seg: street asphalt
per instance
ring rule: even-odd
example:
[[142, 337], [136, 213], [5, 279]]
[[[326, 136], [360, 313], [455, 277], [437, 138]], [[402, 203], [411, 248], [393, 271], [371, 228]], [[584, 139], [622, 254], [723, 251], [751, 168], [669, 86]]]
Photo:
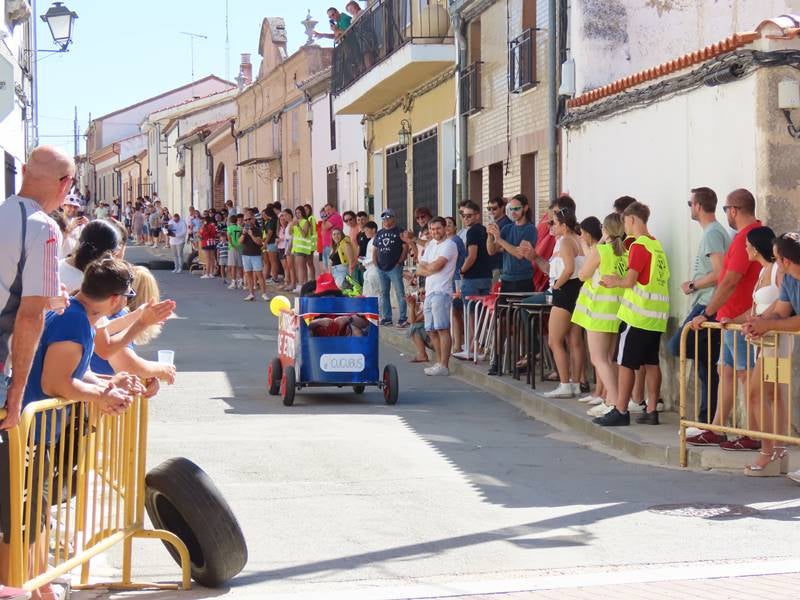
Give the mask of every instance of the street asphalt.
[[[708, 574], [741, 563], [743, 573], [795, 558], [800, 540], [800, 489], [783, 478], [748, 478], [738, 474], [667, 469], [621, 461], [530, 418], [506, 402], [453, 377], [429, 378], [406, 357], [386, 346], [380, 347], [380, 362], [398, 365], [401, 392], [399, 404], [390, 408], [376, 389], [357, 397], [346, 389], [301, 391], [290, 409], [265, 392], [266, 364], [276, 353], [277, 322], [264, 301], [245, 303], [241, 292], [225, 290], [220, 280], [200, 280], [197, 275], [156, 272], [164, 296], [177, 300], [177, 318], [169, 321], [161, 337], [140, 352], [152, 358], [158, 349], [174, 349], [179, 373], [176, 385], [164, 389], [151, 405], [149, 467], [173, 456], [186, 456], [207, 471], [235, 511], [249, 544], [249, 561], [244, 571], [224, 589], [148, 593], [147, 598], [395, 598], [440, 597], [531, 589], [546, 576], [566, 581], [589, 577], [612, 583], [636, 573], [646, 580], [649, 573], [698, 569]], [[135, 543], [134, 574], [145, 580], [176, 581], [178, 569], [157, 541]], [[685, 512], [650, 510], [659, 504], [742, 504], [750, 508], [712, 519], [700, 509]], [[92, 575], [99, 578], [118, 576], [120, 552], [114, 551], [100, 559]], [[107, 596], [84, 592], [72, 594], [77, 600]], [[143, 250], [131, 248], [128, 259], [140, 261]]]

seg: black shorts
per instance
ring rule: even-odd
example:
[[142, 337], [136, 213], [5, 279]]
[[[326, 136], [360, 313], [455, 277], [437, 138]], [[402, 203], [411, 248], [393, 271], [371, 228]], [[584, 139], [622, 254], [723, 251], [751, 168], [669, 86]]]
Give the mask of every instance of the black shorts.
[[500, 293], [510, 293], [533, 292], [533, 280], [532, 279], [514, 280], [501, 280]]
[[621, 366], [631, 369], [636, 370], [645, 365], [659, 365], [659, 356], [661, 332], [656, 332], [637, 328], [623, 323], [620, 331], [617, 355], [617, 363]]
[[552, 306], [565, 310], [571, 314], [574, 310], [583, 283], [577, 277], [569, 280], [558, 290], [553, 290], [552, 299]]
[[[41, 499], [31, 508], [31, 523], [39, 525], [34, 527], [30, 534], [29, 543], [33, 544], [44, 525], [49, 514], [50, 465], [48, 444], [42, 444], [35, 446], [34, 457], [28, 457], [27, 468], [23, 473], [23, 485], [27, 486], [28, 470], [32, 470], [32, 490], [38, 490], [40, 462], [43, 457], [44, 463], [43, 470], [44, 476]], [[5, 430], [0, 437], [0, 481], [0, 532], [2, 532], [4, 543], [9, 543], [11, 526], [10, 505], [9, 439]], [[23, 502], [21, 519], [25, 520], [27, 509], [27, 502]], [[21, 524], [15, 524], [15, 528], [19, 528]]]

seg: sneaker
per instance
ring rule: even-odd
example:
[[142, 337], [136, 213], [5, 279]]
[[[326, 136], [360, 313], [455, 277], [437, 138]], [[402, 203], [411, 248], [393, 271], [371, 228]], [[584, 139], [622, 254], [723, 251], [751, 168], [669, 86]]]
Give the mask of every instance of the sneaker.
[[607, 414], [594, 418], [592, 422], [599, 425], [607, 427], [618, 426], [630, 426], [630, 413], [620, 413], [614, 406]]
[[800, 470], [795, 470], [797, 471], [790, 472], [786, 474], [786, 477], [796, 483], [800, 484]]
[[688, 427], [686, 430], [686, 437], [694, 437], [699, 435], [705, 432], [706, 430], [695, 427]]
[[215, 278], [217, 276], [214, 274], [210, 274], [206, 277], [209, 279]]
[[573, 394], [573, 396], [577, 396], [581, 394], [582, 393], [588, 393], [589, 389], [584, 392], [581, 388], [583, 384], [572, 382], [569, 385], [571, 386]]
[[579, 385], [579, 393], [589, 393], [590, 389], [591, 389], [589, 383], [587, 382], [581, 382], [577, 385]]
[[596, 397], [590, 394], [591, 395], [588, 395], [578, 399], [578, 401], [582, 403], [592, 404], [596, 404], [598, 403], [592, 401], [596, 399]]
[[642, 403], [640, 404], [634, 401], [635, 400], [630, 400], [628, 404], [628, 412], [641, 413], [646, 411], [646, 403]]
[[659, 425], [659, 415], [658, 411], [649, 412], [643, 411], [635, 420], [637, 424], [648, 425]]
[[587, 404], [593, 406], [601, 404], [605, 402], [605, 401], [606, 400], [601, 397], [594, 397], [593, 399], [588, 401]]
[[380, 321], [380, 325], [383, 326], [392, 326], [393, 323], [391, 319], [383, 319]]
[[298, 294], [300, 293], [302, 288], [301, 287], [299, 284], [298, 287], [297, 285], [293, 291], [293, 292]]
[[254, 301], [255, 299], [254, 295], [252, 293], [250, 294], [249, 294], [242, 299], [245, 301]]
[[705, 431], [698, 436], [687, 437], [686, 442], [688, 445], [695, 446], [717, 446], [727, 439], [723, 436], [718, 435], [710, 431]]
[[206, 274], [205, 274], [201, 276], [200, 275], [200, 279], [208, 279], [210, 276]]
[[410, 325], [409, 324], [407, 320], [402, 320], [398, 322], [396, 326], [397, 328], [402, 329], [406, 328]]
[[231, 281], [227, 288], [231, 290], [236, 289], [236, 283], [235, 281]]
[[183, 271], [183, 269], [182, 268], [178, 268], [176, 271], [176, 273], [182, 273]]
[[542, 395], [547, 398], [572, 398], [574, 395], [573, 384], [567, 383], [561, 383], [552, 391], [543, 393]]
[[491, 365], [487, 373], [487, 375], [492, 376], [497, 376], [499, 375], [499, 371], [497, 365]]
[[614, 407], [613, 405], [609, 405], [604, 403], [601, 403], [587, 410], [587, 415], [594, 417], [599, 417], [604, 415], [611, 411]]
[[237, 288], [240, 289], [244, 289], [244, 284], [242, 279], [238, 279], [240, 280], [237, 280]]
[[656, 406], [656, 410], [660, 412], [664, 411], [664, 403], [663, 399], [658, 399], [657, 402]]
[[757, 440], [754, 440], [746, 436], [744, 436], [734, 440], [721, 442], [719, 445], [722, 450], [731, 451], [756, 451], [761, 449], [761, 442]]
[[426, 375], [430, 375], [436, 368], [440, 366], [439, 363], [434, 363], [434, 365], [424, 368], [423, 370]]
[[435, 364], [431, 369], [425, 369], [426, 375], [431, 376], [449, 376], [449, 369], [440, 364]]
[[266, 301], [269, 301], [270, 298], [269, 297], [266, 293], [262, 293], [261, 296], [262, 299]]
[[270, 278], [265, 279], [265, 283], [270, 284], [275, 283], [275, 280], [273, 278], [269, 277]]
[[452, 354], [453, 357], [458, 359], [461, 360], [471, 360], [472, 356], [469, 352], [465, 351], [461, 351], [456, 353]]

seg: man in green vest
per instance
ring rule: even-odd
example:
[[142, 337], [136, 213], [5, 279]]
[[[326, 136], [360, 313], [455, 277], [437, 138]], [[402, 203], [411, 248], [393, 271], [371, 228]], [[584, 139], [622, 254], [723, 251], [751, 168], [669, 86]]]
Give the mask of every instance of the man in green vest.
[[660, 337], [666, 330], [669, 313], [669, 281], [670, 273], [666, 255], [661, 245], [648, 231], [647, 224], [650, 214], [649, 208], [642, 203], [634, 202], [623, 211], [625, 233], [635, 239], [629, 250], [627, 274], [623, 277], [615, 275], [604, 275], [601, 280], [601, 286], [612, 288], [620, 287], [625, 290], [617, 315], [622, 322], [617, 360], [619, 366], [618, 391], [614, 409], [602, 416], [594, 419], [594, 423], [604, 426], [626, 426], [630, 424], [628, 404], [634, 386], [636, 371], [642, 367], [646, 369], [646, 382], [648, 389], [647, 409], [636, 420], [639, 424], [659, 425], [657, 407], [662, 377], [659, 364]]

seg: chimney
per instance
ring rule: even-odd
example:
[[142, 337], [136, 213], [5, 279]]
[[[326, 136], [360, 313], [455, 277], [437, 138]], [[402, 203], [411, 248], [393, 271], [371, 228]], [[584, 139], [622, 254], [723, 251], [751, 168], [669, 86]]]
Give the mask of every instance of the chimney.
[[242, 53], [241, 56], [240, 74], [242, 81], [245, 86], [252, 83], [252, 65], [250, 59], [250, 53]]

